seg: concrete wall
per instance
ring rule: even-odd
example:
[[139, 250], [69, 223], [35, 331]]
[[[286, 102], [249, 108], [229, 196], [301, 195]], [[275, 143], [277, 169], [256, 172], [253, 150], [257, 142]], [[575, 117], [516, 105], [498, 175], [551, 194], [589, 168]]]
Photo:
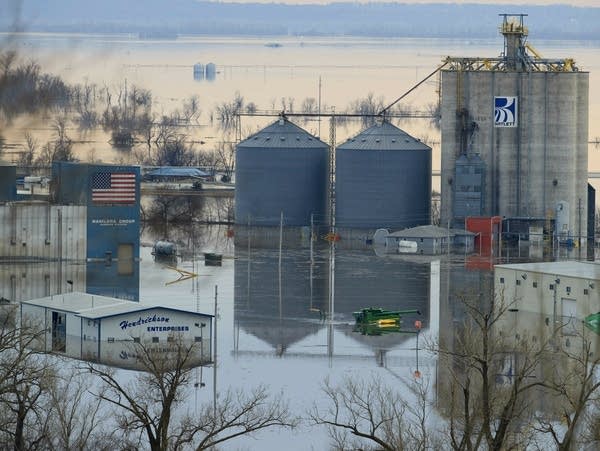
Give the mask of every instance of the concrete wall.
[[[441, 219], [443, 224], [452, 219], [453, 205], [452, 176], [457, 156], [466, 151], [480, 155], [486, 166], [486, 185], [483, 215], [546, 217], [548, 211], [553, 212], [558, 201], [563, 200], [571, 204], [570, 219], [573, 235], [587, 234], [587, 163], [589, 74], [584, 72], [509, 72], [475, 71], [470, 72], [442, 71], [442, 142]], [[501, 128], [494, 126], [494, 96], [518, 96], [518, 126]], [[461, 137], [462, 119], [458, 114], [459, 110], [464, 113], [464, 120], [471, 131]]]

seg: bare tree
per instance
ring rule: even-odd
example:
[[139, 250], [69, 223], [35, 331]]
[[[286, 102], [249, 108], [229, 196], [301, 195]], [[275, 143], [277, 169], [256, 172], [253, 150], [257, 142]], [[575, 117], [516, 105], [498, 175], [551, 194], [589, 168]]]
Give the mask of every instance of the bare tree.
[[215, 114], [221, 128], [225, 130], [229, 130], [235, 127], [238, 121], [238, 115], [244, 110], [244, 99], [239, 92], [236, 92], [233, 100], [229, 102], [223, 102], [216, 107]]
[[186, 123], [195, 122], [196, 124], [201, 113], [199, 105], [199, 97], [196, 95], [194, 95], [184, 100], [183, 105], [183, 112], [182, 110], [183, 117]]
[[74, 161], [71, 138], [67, 134], [67, 119], [65, 116], [56, 118], [53, 124], [53, 128], [55, 136], [53, 157], [52, 161]]
[[600, 405], [600, 381], [597, 376], [600, 369], [600, 358], [595, 351], [598, 343], [597, 337], [591, 337], [582, 325], [578, 325], [581, 330], [568, 332], [567, 337], [569, 346], [558, 345], [558, 339], [554, 342], [560, 347], [547, 357], [547, 361], [552, 363], [547, 365], [548, 379], [547, 384], [549, 388], [546, 395], [552, 403], [557, 406], [558, 418], [538, 414], [536, 430], [550, 436], [555, 444], [557, 450], [565, 451], [573, 450], [600, 444], [600, 438], [594, 423], [598, 421]]
[[[119, 446], [115, 431], [109, 431], [104, 426], [107, 422], [106, 412], [101, 412], [101, 403], [99, 398], [90, 396], [89, 392], [92, 388], [91, 382], [85, 372], [77, 372], [70, 368], [66, 371], [62, 371], [55, 379], [55, 384], [49, 392], [48, 410], [47, 415], [52, 417], [52, 427], [50, 431], [50, 441], [52, 449], [71, 450], [83, 450], [92, 449], [109, 451]], [[69, 367], [68, 361], [65, 366]]]
[[314, 406], [309, 416], [314, 424], [327, 426], [335, 449], [341, 450], [352, 449], [377, 449], [393, 451], [429, 449], [435, 442], [434, 432], [427, 429], [427, 420], [430, 407], [427, 402], [428, 383], [418, 380], [403, 385], [416, 399], [415, 403], [399, 392], [387, 386], [378, 377], [368, 381], [346, 378], [340, 387], [336, 387], [326, 381], [323, 390], [330, 406], [324, 410]]
[[36, 139], [29, 132], [25, 132], [25, 144], [24, 153], [20, 154], [18, 163], [20, 167], [21, 166], [29, 167], [33, 166], [35, 159], [35, 155], [37, 151], [38, 143]]
[[359, 99], [350, 103], [350, 112], [354, 114], [360, 114], [365, 116], [361, 119], [364, 127], [374, 124], [375, 120], [375, 115], [379, 113], [384, 108], [383, 97], [376, 99], [375, 98], [373, 93], [369, 93], [365, 98]]
[[54, 372], [48, 359], [37, 350], [39, 341], [44, 331], [30, 326], [15, 326], [12, 317], [6, 316], [0, 326], [0, 445], [3, 449], [12, 448], [16, 451], [36, 448], [47, 439], [48, 418], [45, 411], [42, 407], [42, 399], [51, 386]]
[[517, 433], [531, 427], [534, 420], [534, 399], [547, 384], [540, 374], [541, 364], [550, 349], [550, 341], [536, 337], [502, 333], [501, 324], [510, 312], [514, 301], [505, 301], [503, 296], [486, 296], [482, 294], [463, 293], [457, 300], [464, 308], [465, 314], [460, 328], [455, 331], [452, 342], [441, 342], [432, 348], [440, 357], [440, 365], [446, 375], [440, 383], [440, 404], [448, 420], [448, 444], [454, 450], [476, 450], [483, 446], [491, 450], [500, 450], [515, 446], [526, 446], [514, 440], [527, 440], [526, 435]]
[[175, 443], [175, 449], [180, 449], [185, 445], [191, 445], [197, 451], [214, 449], [217, 445], [240, 436], [249, 435], [265, 429], [277, 427], [291, 428], [296, 426], [299, 421], [290, 415], [288, 406], [281, 394], [272, 397], [265, 386], [260, 386], [248, 393], [239, 390], [235, 391], [229, 390], [218, 400], [216, 406], [206, 405], [197, 417], [189, 415], [182, 421], [180, 437]]
[[178, 415], [178, 409], [187, 397], [191, 379], [191, 369], [198, 364], [196, 343], [185, 343], [180, 336], [174, 336], [167, 346], [161, 344], [159, 348], [143, 340], [134, 344], [134, 352], [144, 371], [128, 382], [121, 382], [115, 371], [92, 364], [87, 365], [87, 370], [101, 379], [107, 391], [96, 394], [100, 399], [113, 406], [119, 428], [130, 443], [143, 447], [146, 441], [152, 451], [180, 449], [185, 445], [191, 445], [196, 449], [207, 449], [232, 438], [270, 427], [294, 425], [288, 418], [287, 406], [278, 398], [271, 400], [264, 388], [256, 390], [246, 397], [240, 393], [228, 393], [214, 406], [205, 407], [199, 416], [188, 414]]
[[114, 370], [89, 363], [86, 368], [89, 372], [99, 377], [107, 390], [96, 393], [98, 398], [114, 406], [119, 428], [127, 435], [135, 433], [145, 436], [152, 451], [160, 451], [168, 449], [169, 443], [174, 440], [171, 427], [171, 420], [176, 408], [185, 398], [185, 389], [190, 381], [191, 367], [195, 354], [195, 344], [185, 345], [178, 336], [177, 341], [167, 352], [158, 353], [153, 345], [144, 341], [134, 344], [134, 351], [140, 365], [145, 371], [137, 375], [135, 380], [128, 383], [121, 383]]
[[[230, 140], [218, 142], [215, 149], [216, 159], [216, 166], [224, 173], [223, 178], [223, 182], [230, 182], [234, 171], [235, 161], [235, 144]], [[227, 136], [224, 138], [227, 139]]]

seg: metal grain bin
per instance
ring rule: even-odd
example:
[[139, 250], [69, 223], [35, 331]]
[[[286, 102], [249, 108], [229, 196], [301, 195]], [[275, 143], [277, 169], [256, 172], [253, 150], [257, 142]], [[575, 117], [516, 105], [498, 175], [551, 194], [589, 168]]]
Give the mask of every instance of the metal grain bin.
[[328, 155], [328, 145], [286, 119], [282, 118], [238, 144], [236, 154], [235, 220], [239, 225], [262, 226], [279, 226], [281, 211], [284, 216], [284, 226], [304, 226], [310, 224], [312, 214], [316, 221], [324, 222], [326, 206]]
[[388, 122], [384, 121], [369, 128], [337, 147], [336, 156], [336, 227], [361, 229], [392, 228], [406, 228], [430, 223], [431, 189], [431, 148]]

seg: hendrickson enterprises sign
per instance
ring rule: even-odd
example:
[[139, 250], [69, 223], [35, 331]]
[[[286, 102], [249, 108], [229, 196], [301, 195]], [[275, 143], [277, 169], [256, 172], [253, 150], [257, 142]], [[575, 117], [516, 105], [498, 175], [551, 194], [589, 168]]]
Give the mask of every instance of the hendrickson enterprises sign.
[[518, 123], [518, 97], [514, 96], [494, 96], [494, 127], [517, 127]]
[[189, 326], [167, 324], [170, 322], [170, 318], [166, 316], [155, 315], [143, 317], [141, 316], [137, 319], [132, 321], [124, 320], [119, 323], [122, 330], [124, 330], [141, 326], [146, 326], [147, 332], [178, 332], [189, 331]]

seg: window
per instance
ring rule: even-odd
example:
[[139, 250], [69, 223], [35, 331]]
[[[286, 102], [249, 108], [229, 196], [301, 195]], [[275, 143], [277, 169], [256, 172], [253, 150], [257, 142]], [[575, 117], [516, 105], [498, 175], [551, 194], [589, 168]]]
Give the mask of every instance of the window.
[[500, 283], [503, 284], [504, 284], [504, 278], [502, 277], [500, 277]]
[[194, 338], [195, 342], [200, 342], [202, 341], [202, 337], [195, 336], [197, 337]]
[[554, 290], [554, 284], [550, 284], [549, 287], [550, 290]]
[[571, 288], [572, 287], [568, 286], [566, 288], [566, 293], [569, 294], [571, 293]]
[[537, 282], [534, 281], [532, 284], [533, 288], [537, 288]]
[[158, 343], [159, 341], [159, 337], [152, 337], [152, 342], [154, 343]]
[[133, 341], [136, 343], [139, 343], [140, 342], [140, 338], [138, 337], [133, 337]]
[[175, 341], [175, 338], [172, 336], [168, 336], [167, 338], [167, 342], [169, 342], [170, 343]]
[[584, 289], [583, 292], [584, 295], [588, 295], [589, 293], [588, 289]]
[[107, 341], [111, 343], [114, 342], [114, 337], [109, 337], [108, 336]]
[[518, 287], [521, 283], [521, 282], [518, 278], [516, 281], [516, 285], [518, 285]]

